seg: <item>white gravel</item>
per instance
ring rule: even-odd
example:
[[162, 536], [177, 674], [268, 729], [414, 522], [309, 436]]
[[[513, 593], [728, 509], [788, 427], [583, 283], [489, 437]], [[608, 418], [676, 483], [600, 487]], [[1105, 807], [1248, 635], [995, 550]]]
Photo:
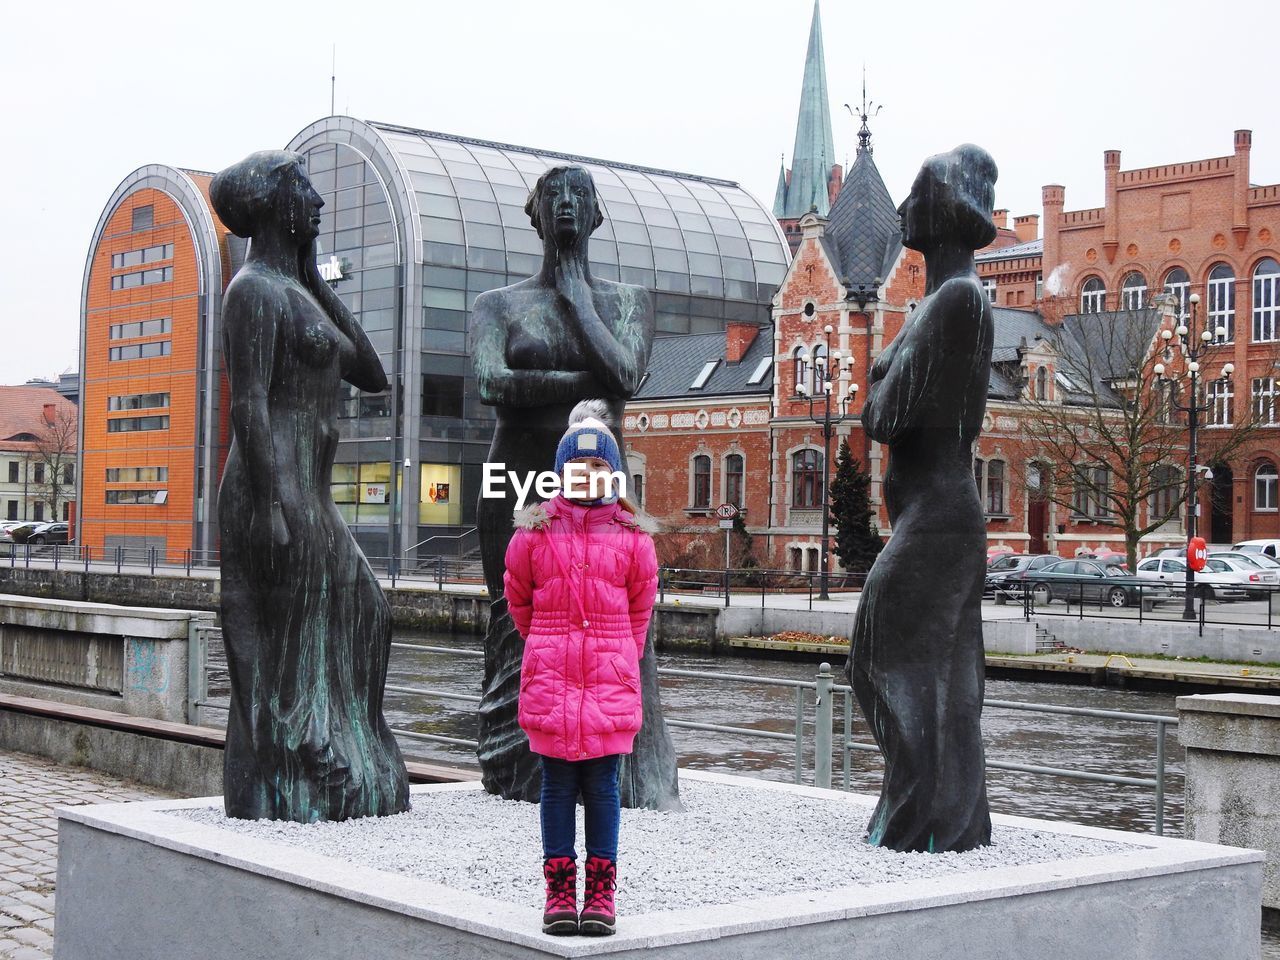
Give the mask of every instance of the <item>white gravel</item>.
[[[962, 854], [902, 854], [867, 845], [864, 838], [869, 809], [834, 792], [829, 800], [764, 789], [748, 789], [686, 778], [680, 782], [684, 814], [623, 809], [619, 851], [619, 905], [628, 914], [693, 907], [794, 892], [932, 878], [956, 873], [1112, 854], [1133, 848], [1120, 843], [996, 826], [992, 846]], [[305, 825], [278, 821], [228, 820], [219, 807], [173, 810], [171, 815], [375, 868], [399, 873], [519, 905], [542, 907], [541, 851], [537, 805], [499, 799], [478, 790], [417, 793], [411, 812], [391, 817]], [[585, 859], [579, 807], [577, 852]]]

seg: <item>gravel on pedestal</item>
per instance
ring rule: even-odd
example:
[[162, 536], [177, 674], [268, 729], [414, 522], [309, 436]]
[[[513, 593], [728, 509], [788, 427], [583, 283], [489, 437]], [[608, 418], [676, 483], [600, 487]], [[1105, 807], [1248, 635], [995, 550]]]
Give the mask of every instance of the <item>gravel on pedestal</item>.
[[[899, 853], [867, 844], [864, 833], [870, 808], [837, 791], [828, 799], [765, 789], [752, 789], [686, 778], [680, 784], [685, 813], [623, 809], [619, 845], [619, 902], [629, 915], [733, 902], [765, 896], [914, 880], [1007, 867], [1113, 854], [1132, 848], [1122, 843], [996, 825], [991, 846], [964, 853]], [[541, 908], [543, 893], [538, 805], [504, 800], [477, 789], [413, 793], [411, 811], [399, 815], [314, 824], [229, 819], [215, 807], [168, 811], [168, 815], [435, 883], [519, 905]], [[579, 809], [577, 852], [586, 857]]]

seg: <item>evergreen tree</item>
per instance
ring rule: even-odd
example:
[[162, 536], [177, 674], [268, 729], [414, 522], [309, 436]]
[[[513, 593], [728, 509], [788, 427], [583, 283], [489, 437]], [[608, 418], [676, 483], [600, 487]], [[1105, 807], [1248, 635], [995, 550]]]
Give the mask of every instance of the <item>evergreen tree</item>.
[[831, 483], [830, 522], [836, 526], [834, 552], [847, 572], [864, 573], [868, 571], [883, 546], [870, 498], [870, 475], [852, 455], [846, 439], [841, 441], [835, 473]]

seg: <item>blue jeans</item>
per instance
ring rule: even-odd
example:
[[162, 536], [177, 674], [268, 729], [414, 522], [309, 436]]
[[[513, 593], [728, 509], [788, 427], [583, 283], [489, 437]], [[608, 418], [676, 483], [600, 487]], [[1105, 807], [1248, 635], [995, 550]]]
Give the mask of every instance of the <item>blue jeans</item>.
[[620, 797], [618, 785], [619, 754], [581, 761], [569, 761], [543, 756], [540, 810], [544, 858], [569, 857], [576, 860], [578, 855], [574, 849], [577, 795], [581, 792], [583, 800], [587, 855], [616, 861], [620, 816]]

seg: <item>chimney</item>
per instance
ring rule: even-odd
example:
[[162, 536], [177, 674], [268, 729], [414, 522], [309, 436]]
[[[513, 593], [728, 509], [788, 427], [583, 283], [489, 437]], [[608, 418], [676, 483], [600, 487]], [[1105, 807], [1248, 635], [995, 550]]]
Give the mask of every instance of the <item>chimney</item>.
[[1044, 242], [1042, 260], [1042, 270], [1047, 281], [1053, 271], [1060, 265], [1059, 234], [1065, 199], [1065, 186], [1052, 184], [1042, 186], [1042, 203], [1044, 223]]
[[726, 325], [726, 362], [732, 364], [739, 363], [754, 341], [759, 332], [760, 327], [754, 323], [738, 321], [729, 321]]
[[829, 206], [834, 206], [837, 197], [843, 185], [843, 169], [841, 164], [836, 164], [831, 167], [828, 189], [829, 198]]
[[1118, 248], [1118, 178], [1121, 154], [1119, 150], [1106, 150], [1104, 154], [1105, 198], [1103, 233], [1103, 249], [1109, 263], [1113, 262]]
[[1007, 229], [1008, 214], [1009, 212], [1007, 208], [993, 210], [992, 217], [995, 226], [999, 229]]
[[55, 423], [57, 418], [56, 413], [56, 404], [51, 402], [43, 404], [43, 414], [45, 422], [51, 425]]
[[1252, 135], [1250, 130], [1243, 129], [1234, 131], [1233, 192], [1233, 217], [1232, 232], [1239, 249], [1243, 249], [1249, 233], [1248, 216], [1248, 202], [1250, 171], [1250, 154]]
[[1014, 217], [1014, 229], [1019, 243], [1025, 243], [1036, 240], [1039, 235], [1039, 225], [1040, 215], [1034, 214]]

